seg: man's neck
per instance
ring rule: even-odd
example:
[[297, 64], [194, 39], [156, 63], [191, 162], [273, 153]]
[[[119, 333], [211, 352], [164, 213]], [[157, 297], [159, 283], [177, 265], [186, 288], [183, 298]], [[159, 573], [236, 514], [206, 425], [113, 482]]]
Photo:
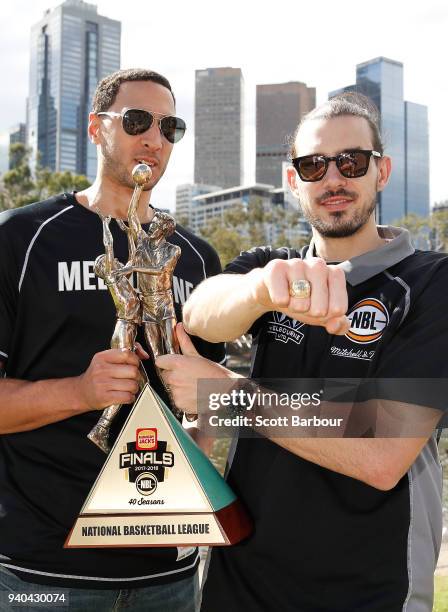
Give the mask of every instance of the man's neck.
[[[75, 194], [76, 199], [78, 203], [90, 210], [96, 212], [99, 210], [103, 215], [118, 219], [126, 220], [129, 206], [132, 196], [133, 190], [127, 187], [109, 180], [102, 180], [97, 177], [94, 183], [86, 189]], [[149, 205], [151, 194], [151, 190], [141, 192], [137, 211], [138, 217], [141, 223], [146, 223], [151, 221], [154, 215], [154, 211]]]
[[370, 222], [365, 225], [353, 235], [345, 238], [329, 238], [321, 236], [317, 231], [313, 229], [313, 239], [317, 256], [318, 256], [329, 262], [341, 262], [377, 249], [385, 244], [386, 240], [380, 237], [375, 223]]

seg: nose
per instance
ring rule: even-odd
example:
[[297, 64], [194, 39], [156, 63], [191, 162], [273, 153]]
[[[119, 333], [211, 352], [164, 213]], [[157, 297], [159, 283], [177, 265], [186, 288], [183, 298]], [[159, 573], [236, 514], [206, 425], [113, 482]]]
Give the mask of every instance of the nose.
[[335, 161], [330, 161], [327, 171], [322, 182], [324, 183], [326, 189], [331, 191], [346, 185], [347, 184], [347, 180], [339, 171], [336, 165]]
[[156, 151], [161, 149], [163, 145], [163, 137], [160, 130], [158, 121], [154, 119], [153, 123], [149, 129], [141, 135], [141, 142], [144, 147], [152, 151]]

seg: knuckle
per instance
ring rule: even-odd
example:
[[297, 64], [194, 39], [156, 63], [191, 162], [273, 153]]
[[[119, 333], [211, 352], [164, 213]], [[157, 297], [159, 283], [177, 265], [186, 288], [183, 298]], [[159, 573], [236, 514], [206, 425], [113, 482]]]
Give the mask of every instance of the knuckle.
[[321, 258], [319, 257], [314, 257], [309, 260], [308, 260], [310, 268], [320, 270], [325, 270], [327, 269], [327, 265], [325, 261]]
[[310, 315], [316, 318], [325, 318], [327, 315], [327, 310], [321, 307], [316, 307], [318, 308], [311, 308], [309, 312]]

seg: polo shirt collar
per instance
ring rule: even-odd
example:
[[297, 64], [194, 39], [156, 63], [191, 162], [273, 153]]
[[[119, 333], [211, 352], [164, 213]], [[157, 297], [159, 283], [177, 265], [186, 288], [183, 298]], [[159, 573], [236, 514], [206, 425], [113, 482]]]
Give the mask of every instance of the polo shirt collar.
[[[367, 280], [389, 268], [416, 252], [411, 243], [410, 235], [407, 229], [390, 226], [377, 226], [378, 232], [380, 237], [388, 240], [388, 242], [376, 249], [344, 261], [339, 264], [346, 274], [346, 280], [350, 285], [355, 286]], [[313, 238], [305, 255], [305, 259], [315, 256], [315, 244]]]

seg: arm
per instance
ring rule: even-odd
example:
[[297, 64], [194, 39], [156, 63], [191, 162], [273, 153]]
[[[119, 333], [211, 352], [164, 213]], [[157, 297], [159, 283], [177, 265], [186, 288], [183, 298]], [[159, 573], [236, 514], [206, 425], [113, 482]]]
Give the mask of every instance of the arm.
[[113, 246], [113, 238], [109, 226], [111, 218], [110, 216], [104, 217], [106, 216], [101, 215], [102, 220], [103, 224], [103, 241], [105, 248], [105, 270], [106, 276], [109, 276], [115, 266], [115, 262]]
[[[344, 271], [336, 266], [328, 266], [320, 258], [310, 258], [309, 260], [293, 259], [288, 260], [274, 259], [262, 268], [256, 268], [245, 274], [223, 274], [203, 281], [186, 302], [183, 312], [184, 325], [188, 332], [213, 342], [233, 340], [247, 332], [255, 321], [267, 312], [278, 311], [307, 324], [324, 326], [331, 334], [345, 334], [350, 324], [345, 315], [348, 305]], [[306, 279], [312, 284], [312, 293], [310, 298], [297, 298], [289, 296], [289, 283], [296, 279]]]
[[[256, 427], [256, 431], [301, 458], [341, 474], [361, 481], [380, 490], [388, 490], [394, 487], [411, 466], [427, 441], [428, 435], [411, 438], [311, 438], [317, 431], [302, 431], [303, 437], [277, 438], [272, 428]], [[185, 333], [178, 333], [182, 345], [187, 348], [185, 355], [167, 355], [157, 358], [156, 365], [162, 369], [165, 382], [170, 386], [176, 406], [188, 413], [195, 413], [197, 409], [197, 379], [229, 379], [229, 391], [233, 388], [237, 374], [198, 355], [184, 337]], [[437, 424], [440, 414], [439, 410], [429, 411], [423, 430], [429, 433]], [[263, 416], [277, 416], [262, 408]], [[416, 415], [420, 415], [420, 410], [428, 411], [429, 409], [416, 407]], [[386, 413], [390, 409], [390, 405], [384, 406]], [[414, 410], [414, 406], [406, 406], [409, 411]]]
[[133, 272], [137, 272], [144, 273], [151, 275], [160, 275], [163, 271], [163, 267], [153, 268], [141, 267], [129, 265], [125, 266], [125, 267], [115, 270], [112, 274], [113, 277], [117, 278], [120, 276], [129, 274]]
[[95, 354], [88, 368], [81, 376], [60, 379], [52, 379], [33, 382], [6, 378], [0, 380], [0, 433], [4, 434], [30, 430], [93, 410], [102, 409], [113, 404], [124, 404], [133, 402], [138, 391], [139, 359], [133, 352], [117, 349], [112, 349]]

